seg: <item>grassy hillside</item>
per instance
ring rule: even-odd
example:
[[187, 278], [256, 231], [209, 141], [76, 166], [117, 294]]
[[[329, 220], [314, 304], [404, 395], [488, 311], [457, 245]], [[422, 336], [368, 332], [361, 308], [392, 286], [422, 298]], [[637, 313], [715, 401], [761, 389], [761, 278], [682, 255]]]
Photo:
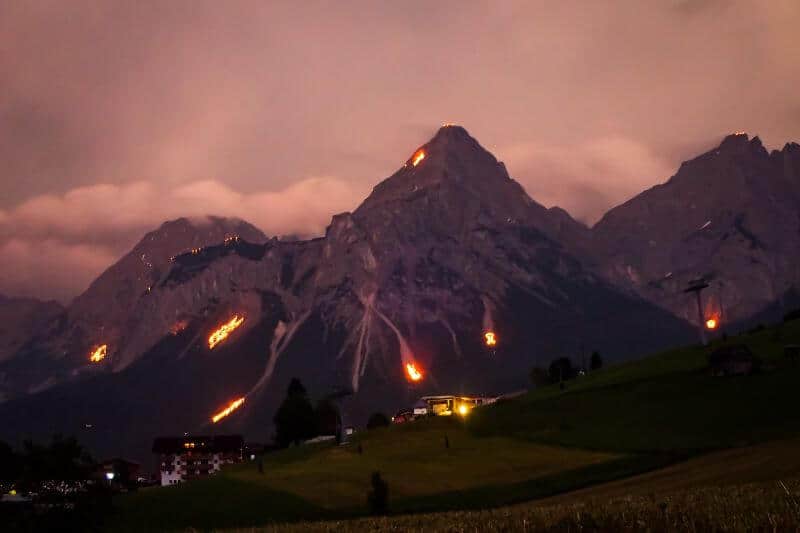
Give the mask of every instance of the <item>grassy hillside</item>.
[[[800, 321], [796, 320], [779, 326], [717, 342], [711, 348], [698, 346], [675, 350], [645, 359], [615, 366], [569, 382], [564, 392], [556, 386], [545, 387], [516, 400], [475, 412], [469, 421], [470, 430], [481, 436], [504, 435], [543, 443], [590, 449], [641, 453], [664, 452], [687, 454], [727, 447], [738, 446], [795, 435], [800, 429], [800, 410], [791, 407], [796, 401], [796, 388], [800, 375], [800, 362], [792, 363], [783, 357], [783, 345], [800, 343]], [[707, 369], [707, 355], [713, 348], [732, 343], [743, 343], [764, 360], [764, 371], [754, 376], [721, 378], [711, 376]]]
[[294, 448], [265, 456], [263, 475], [254, 463], [241, 464], [227, 469], [217, 477], [180, 486], [145, 490], [119, 499], [122, 522], [130, 529], [141, 530], [166, 525], [177, 527], [215, 527], [257, 525], [276, 520], [354, 516], [364, 513], [371, 472], [379, 471], [389, 484], [392, 509], [396, 511], [472, 507], [480, 505], [490, 496], [496, 505], [582, 486], [586, 477], [593, 474], [600, 479], [606, 478], [612, 469], [626, 473], [639, 466], [638, 459], [617, 454], [543, 445], [505, 437], [477, 437], [468, 432], [461, 421], [453, 419], [427, 419], [406, 427], [395, 426], [369, 432], [347, 446], [323, 446]]
[[[181, 486], [146, 490], [120, 498], [113, 526], [136, 530], [160, 527], [243, 527], [301, 519], [330, 519], [352, 517], [365, 513], [370, 473], [378, 470], [389, 483], [391, 512], [486, 508], [548, 496], [636, 474], [713, 450], [800, 436], [800, 414], [795, 405], [800, 366], [783, 359], [783, 344], [800, 344], [800, 320], [727, 341], [744, 343], [765, 360], [764, 371], [750, 377], [714, 378], [706, 371], [709, 348], [690, 347], [599, 371], [569, 382], [564, 392], [556, 386], [542, 388], [523, 397], [474, 410], [465, 422], [458, 419], [431, 419], [360, 434], [348, 447], [320, 446], [291, 449], [266, 456], [263, 476], [252, 463], [229, 468], [218, 477]], [[775, 477], [782, 463], [773, 460], [771, 470], [751, 457], [756, 469]], [[730, 482], [746, 482], [754, 479], [731, 468]]]

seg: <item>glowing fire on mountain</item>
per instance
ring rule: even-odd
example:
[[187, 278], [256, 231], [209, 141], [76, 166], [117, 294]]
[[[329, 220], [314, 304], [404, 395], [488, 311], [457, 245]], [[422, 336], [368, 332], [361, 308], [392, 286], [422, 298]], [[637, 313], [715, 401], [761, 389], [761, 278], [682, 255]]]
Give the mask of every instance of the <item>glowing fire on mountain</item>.
[[106, 357], [107, 353], [107, 345], [103, 344], [95, 348], [91, 354], [89, 358], [90, 362], [97, 363], [101, 361]]
[[492, 331], [487, 331], [484, 335], [485, 342], [486, 346], [491, 347], [492, 347], [496, 346], [497, 342], [496, 334]]
[[170, 333], [174, 336], [179, 334], [187, 328], [189, 323], [188, 320], [180, 320], [174, 323], [170, 329]]
[[416, 167], [426, 156], [424, 150], [420, 149], [412, 156], [412, 166]]
[[212, 423], [216, 423], [220, 420], [230, 415], [234, 411], [240, 407], [245, 401], [245, 397], [240, 397], [232, 402], [222, 410], [215, 414], [211, 417]]
[[706, 320], [705, 325], [708, 330], [715, 330], [718, 326], [718, 320], [713, 317]]
[[222, 342], [236, 329], [242, 325], [245, 319], [244, 316], [234, 315], [228, 322], [223, 324], [210, 335], [208, 339], [208, 343], [209, 349], [213, 349], [217, 345]]
[[405, 366], [407, 375], [410, 380], [414, 382], [420, 381], [423, 377], [422, 370], [418, 369], [415, 363], [407, 363]]

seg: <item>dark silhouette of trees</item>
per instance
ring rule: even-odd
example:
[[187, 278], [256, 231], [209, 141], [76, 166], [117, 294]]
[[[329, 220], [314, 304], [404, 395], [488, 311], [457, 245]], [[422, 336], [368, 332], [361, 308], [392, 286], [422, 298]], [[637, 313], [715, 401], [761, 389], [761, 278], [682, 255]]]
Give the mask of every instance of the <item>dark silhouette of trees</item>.
[[38, 508], [35, 513], [21, 512], [4, 513], [0, 508], [0, 531], [100, 531], [102, 524], [111, 508], [111, 487], [105, 483], [86, 483], [97, 473], [97, 466], [75, 438], [66, 438], [56, 435], [49, 444], [41, 445], [30, 440], [24, 441], [21, 450], [15, 450], [0, 441], [0, 480], [14, 482], [14, 488], [21, 494], [31, 497]]
[[571, 379], [576, 376], [577, 372], [573, 365], [571, 360], [567, 357], [561, 357], [552, 361], [548, 370], [548, 375], [551, 382], [556, 383], [562, 382]]
[[316, 428], [317, 435], [334, 435], [340, 438], [341, 426], [341, 419], [339, 411], [334, 402], [329, 399], [324, 399], [318, 402], [315, 410]]
[[603, 360], [599, 352], [593, 351], [591, 355], [590, 366], [591, 370], [597, 370], [603, 367]]
[[33, 485], [46, 480], [70, 481], [87, 479], [94, 465], [90, 457], [74, 437], [66, 438], [56, 434], [49, 445], [44, 446], [36, 444], [30, 440], [23, 441], [21, 482], [25, 485]]
[[280, 447], [286, 447], [292, 443], [298, 444], [302, 441], [314, 437], [317, 429], [315, 413], [306, 391], [299, 379], [293, 378], [290, 383], [287, 391], [287, 395], [273, 418], [276, 430], [275, 441]]
[[22, 472], [22, 468], [21, 459], [7, 443], [0, 441], [0, 480], [8, 481], [17, 480]]
[[374, 429], [380, 427], [385, 427], [390, 425], [390, 421], [388, 417], [384, 414], [380, 412], [376, 412], [371, 415], [370, 416], [367, 423], [367, 429], [369, 430]]
[[371, 480], [372, 489], [368, 492], [367, 501], [370, 512], [374, 515], [379, 515], [386, 514], [388, 507], [388, 485], [382, 478], [379, 472], [377, 471], [372, 473]]
[[552, 383], [552, 382], [548, 373], [546, 370], [540, 367], [535, 367], [531, 369], [529, 377], [531, 381], [535, 387], [542, 387]]

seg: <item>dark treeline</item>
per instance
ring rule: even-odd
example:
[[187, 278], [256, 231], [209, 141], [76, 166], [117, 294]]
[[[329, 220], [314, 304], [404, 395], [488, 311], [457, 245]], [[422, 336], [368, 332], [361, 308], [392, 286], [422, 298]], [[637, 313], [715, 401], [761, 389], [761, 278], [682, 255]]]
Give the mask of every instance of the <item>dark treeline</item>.
[[538, 366], [531, 369], [529, 377], [532, 383], [537, 387], [558, 383], [562, 384], [566, 381], [573, 379], [583, 373], [598, 370], [603, 367], [603, 357], [595, 350], [591, 355], [589, 363], [589, 368], [583, 368], [575, 365], [569, 357], [560, 357], [553, 360], [547, 369]]
[[4, 495], [4, 500], [0, 505], [0, 521], [5, 531], [91, 531], [100, 528], [111, 504], [111, 489], [98, 473], [97, 465], [76, 439], [56, 436], [47, 445], [41, 445], [29, 440], [24, 442], [21, 449], [16, 450], [6, 443], [0, 441], [0, 492]]

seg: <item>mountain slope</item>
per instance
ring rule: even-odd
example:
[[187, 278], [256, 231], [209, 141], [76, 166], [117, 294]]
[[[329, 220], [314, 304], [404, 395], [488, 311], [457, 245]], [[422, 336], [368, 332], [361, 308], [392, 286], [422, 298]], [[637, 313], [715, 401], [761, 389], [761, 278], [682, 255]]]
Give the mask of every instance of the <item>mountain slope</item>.
[[43, 327], [55, 317], [63, 311], [63, 307], [56, 301], [42, 301], [32, 298], [17, 298], [0, 295], [0, 346], [0, 362], [6, 360], [23, 347]]
[[[5, 364], [0, 364], [0, 373], [6, 377], [0, 390], [8, 396], [20, 395], [50, 387], [73, 374], [79, 374], [85, 370], [96, 371], [101, 369], [87, 369], [89, 356], [96, 347], [104, 344], [108, 345], [110, 354], [122, 343], [131, 325], [137, 323], [136, 305], [170, 269], [172, 256], [237, 235], [258, 242], [266, 239], [254, 226], [240, 220], [216, 217], [204, 217], [190, 220], [183, 218], [167, 222], [148, 234], [128, 253], [103, 273], [65, 309], [51, 305], [49, 309], [33, 308], [20, 314], [8, 308], [14, 320], [3, 321], [13, 331], [23, 331], [23, 323], [32, 329], [25, 342], [9, 349], [5, 357]], [[5, 308], [0, 301], [0, 312]]]
[[[335, 215], [323, 238], [297, 242], [232, 239], [176, 256], [169, 270], [128, 308], [121, 334], [109, 327], [92, 331], [92, 343], [108, 345], [108, 357], [95, 366], [86, 361], [87, 344], [68, 358], [81, 386], [66, 384], [0, 410], [0, 414], [42, 432], [57, 426], [66, 432], [88, 422], [96, 429], [85, 436], [96, 448], [141, 454], [156, 434], [190, 431], [244, 431], [258, 438], [268, 438], [271, 417], [291, 377], [300, 377], [315, 397], [352, 392], [342, 401], [346, 423], [361, 423], [370, 412], [407, 406], [423, 393], [496, 393], [526, 386], [529, 368], [565, 354], [576, 358], [597, 348], [611, 361], [687, 340], [689, 326], [636, 297], [626, 295], [582, 267], [570, 244], [584, 237], [587, 230], [558, 210], [547, 210], [529, 198], [501, 164], [462, 128], [448, 125], [417, 150], [397, 172], [382, 182], [355, 212]], [[241, 410], [212, 428], [209, 415], [238, 396], [247, 399]], [[208, 343], [210, 333], [236, 316], [244, 321], [217, 347]], [[414, 365], [424, 376], [420, 381], [408, 381], [407, 365]], [[498, 345], [486, 347], [483, 333], [494, 331]]]
[[618, 285], [631, 289], [653, 302], [690, 321], [697, 321], [696, 303], [682, 292], [689, 280], [704, 276], [712, 282], [705, 294], [708, 316], [723, 315], [726, 322], [744, 320], [783, 297], [787, 291], [800, 286], [800, 145], [788, 144], [780, 151], [767, 152], [757, 137], [751, 140], [746, 134], [735, 134], [725, 138], [717, 148], [683, 164], [675, 176], [665, 183], [652, 188], [608, 212], [592, 229], [592, 248], [602, 272]]

